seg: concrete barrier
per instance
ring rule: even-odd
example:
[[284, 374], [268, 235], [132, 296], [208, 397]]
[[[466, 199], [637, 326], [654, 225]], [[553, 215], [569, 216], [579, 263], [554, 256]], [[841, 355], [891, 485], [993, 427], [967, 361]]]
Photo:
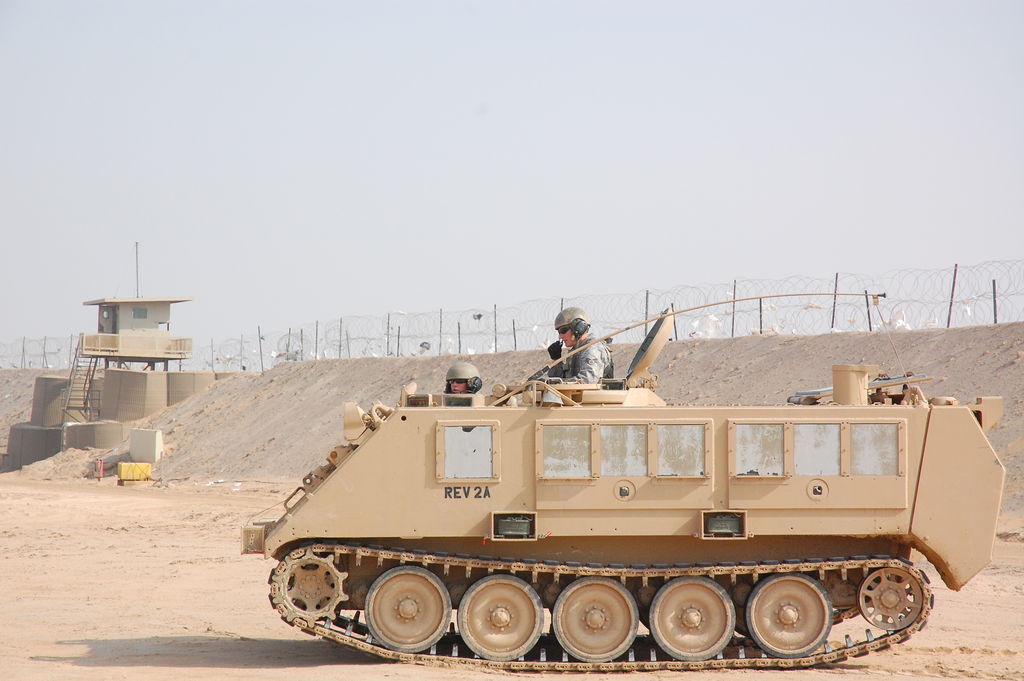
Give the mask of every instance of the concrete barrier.
[[161, 430], [139, 429], [132, 429], [130, 436], [130, 452], [132, 460], [136, 462], [154, 464], [158, 462], [163, 453], [163, 439]]

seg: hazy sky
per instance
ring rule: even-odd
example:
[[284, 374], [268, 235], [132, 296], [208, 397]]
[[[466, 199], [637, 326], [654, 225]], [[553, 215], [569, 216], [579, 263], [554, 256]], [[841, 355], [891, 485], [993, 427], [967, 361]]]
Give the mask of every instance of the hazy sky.
[[175, 308], [173, 330], [185, 335], [225, 337], [351, 315], [499, 306], [537, 298], [666, 288], [743, 279], [932, 268], [1024, 257], [1024, 1], [695, 2], [502, 2], [0, 1], [0, 340], [93, 330], [96, 312], [82, 300], [135, 294], [134, 242], [140, 242], [141, 295], [197, 297]]

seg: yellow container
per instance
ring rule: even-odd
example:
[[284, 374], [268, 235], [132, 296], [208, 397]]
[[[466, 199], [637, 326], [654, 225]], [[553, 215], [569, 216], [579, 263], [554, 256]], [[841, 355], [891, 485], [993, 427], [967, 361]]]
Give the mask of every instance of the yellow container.
[[151, 478], [152, 470], [152, 463], [120, 462], [117, 465], [117, 475], [120, 480], [126, 480], [130, 481], [141, 480], [147, 480]]

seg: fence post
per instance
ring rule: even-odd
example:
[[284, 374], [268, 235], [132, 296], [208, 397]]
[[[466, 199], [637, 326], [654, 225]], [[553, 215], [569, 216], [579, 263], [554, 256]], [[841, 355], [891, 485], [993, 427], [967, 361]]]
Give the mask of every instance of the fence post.
[[349, 359], [351, 359], [351, 349], [349, 333], [347, 329], [345, 331], [346, 344], [347, 354]]
[[299, 360], [304, 360], [304, 329], [300, 328]]
[[867, 290], [864, 290], [865, 301], [866, 307], [867, 317], [869, 332], [873, 331], [871, 317], [871, 311], [868, 294]]
[[[644, 318], [645, 320], [650, 318], [649, 311], [649, 299], [650, 297], [648, 288], [645, 292], [645, 309]], [[648, 332], [648, 325], [646, 322], [644, 326], [645, 330], [645, 338]]]
[[733, 288], [732, 303], [732, 314], [731, 333], [731, 337], [735, 337], [735, 320], [736, 298], [737, 282], [734, 278]]
[[836, 272], [836, 283], [833, 287], [833, 320], [828, 326], [828, 331], [836, 331], [836, 301], [839, 297], [839, 272]]
[[401, 335], [401, 328], [400, 324], [397, 328], [396, 347], [395, 357], [401, 357], [400, 351]]
[[759, 306], [759, 335], [763, 335], [763, 298], [758, 298]]
[[992, 294], [993, 316], [993, 323], [998, 324], [997, 309], [996, 279], [992, 279]]
[[260, 326], [258, 325], [257, 329], [258, 331], [258, 341], [260, 361], [261, 369], [261, 373], [265, 372], [264, 365], [262, 342], [263, 338]]
[[[679, 340], [677, 328], [677, 317], [679, 316], [674, 314], [672, 317], [673, 327], [673, 340]], [[673, 312], [676, 308], [674, 301], [671, 304]]]
[[958, 268], [958, 264], [954, 264], [954, 268], [952, 282], [947, 320], [947, 329], [950, 328], [953, 302], [955, 291]]
[[513, 343], [513, 348], [515, 352], [518, 348], [517, 347], [517, 334], [515, 320], [513, 317], [512, 321]]

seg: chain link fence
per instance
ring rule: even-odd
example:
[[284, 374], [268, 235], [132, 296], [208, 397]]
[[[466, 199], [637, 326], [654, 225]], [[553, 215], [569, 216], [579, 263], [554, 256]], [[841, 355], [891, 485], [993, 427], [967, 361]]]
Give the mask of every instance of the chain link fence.
[[[672, 317], [673, 338], [724, 337], [758, 334], [812, 335], [837, 332], [959, 327], [1024, 320], [1024, 261], [993, 261], [971, 266], [959, 266], [938, 270], [899, 270], [876, 276], [842, 272], [822, 278], [795, 276], [772, 280], [738, 280], [717, 284], [525, 301], [513, 306], [411, 313], [393, 312], [377, 316], [354, 316], [304, 323], [288, 329], [254, 329], [230, 339], [194, 339], [192, 359], [181, 362], [182, 370], [261, 370], [283, 361], [341, 358], [487, 353], [545, 347], [556, 338], [551, 325], [560, 308], [573, 305], [586, 309], [593, 321], [592, 335], [603, 336], [653, 316], [667, 308], [691, 310]], [[0, 361], [3, 367], [68, 368], [78, 334], [55, 338], [22, 338], [0, 343]], [[641, 342], [647, 330], [643, 324], [614, 338], [617, 343]], [[885, 294], [876, 308], [871, 294]], [[717, 304], [734, 298], [740, 302]]]

